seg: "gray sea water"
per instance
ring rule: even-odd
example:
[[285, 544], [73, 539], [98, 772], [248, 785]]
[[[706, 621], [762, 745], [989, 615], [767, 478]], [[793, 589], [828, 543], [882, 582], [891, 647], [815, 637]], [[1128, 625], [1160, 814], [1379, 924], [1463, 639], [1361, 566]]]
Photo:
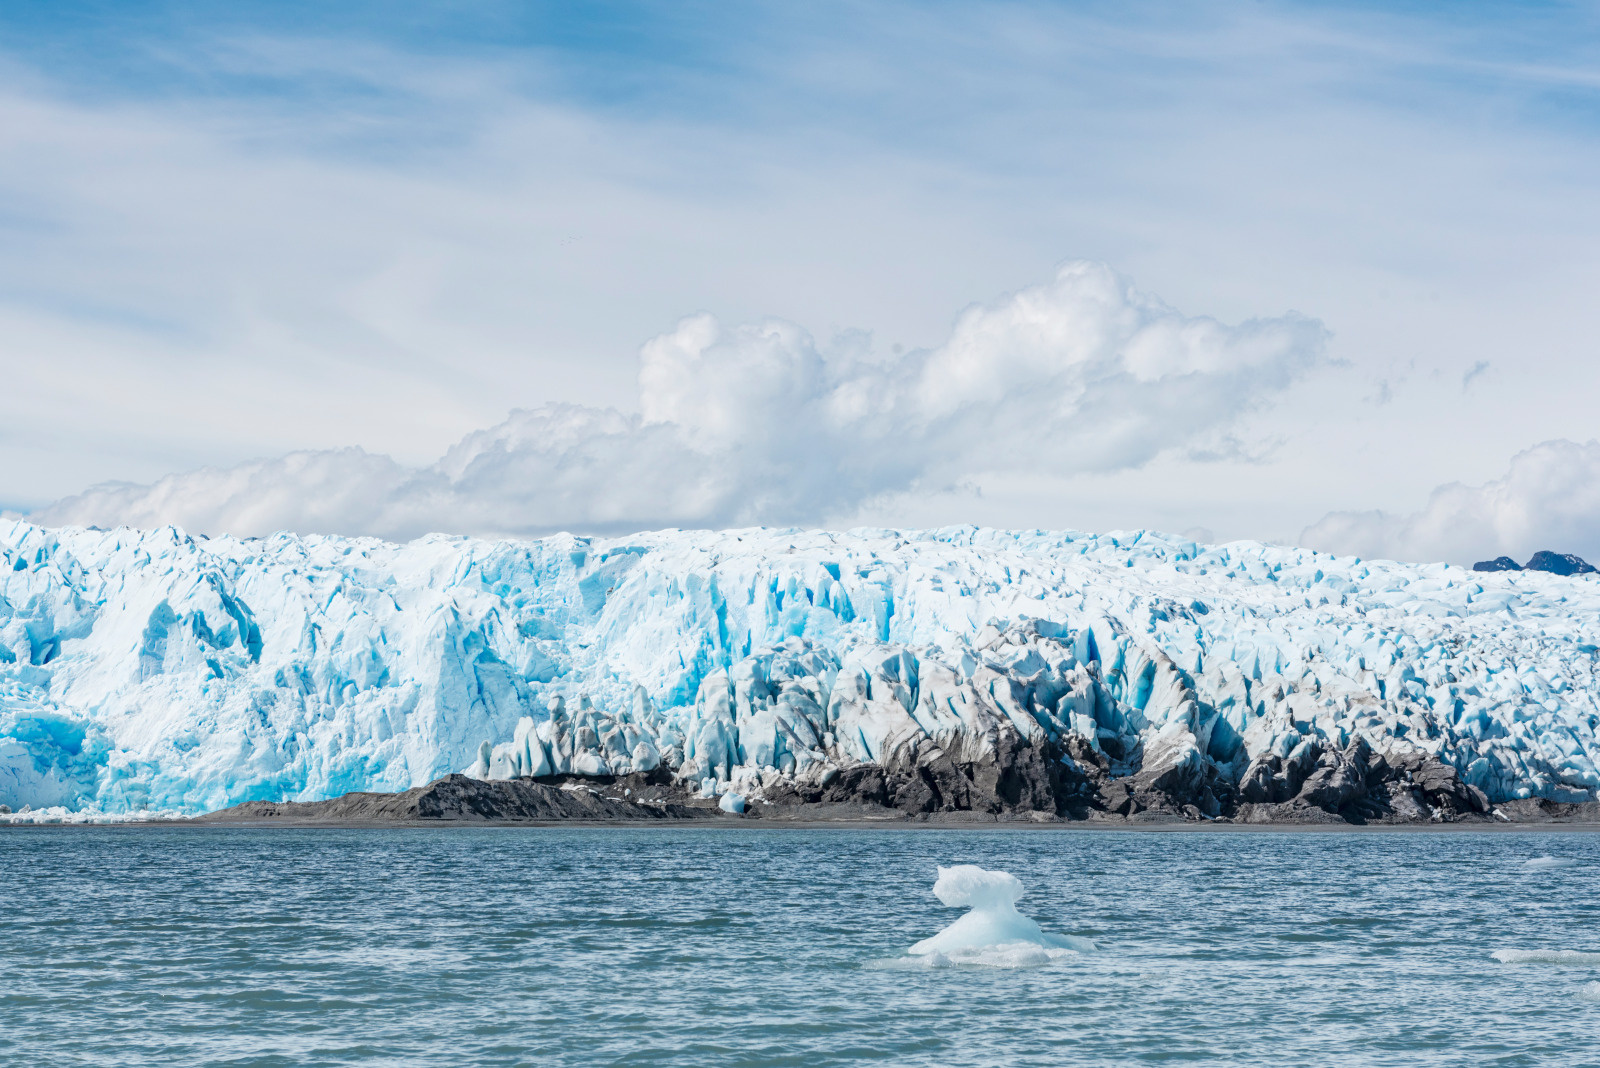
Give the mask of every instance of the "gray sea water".
[[[1054, 830], [466, 829], [370, 830], [145, 828], [33, 829], [0, 833], [0, 1063], [23, 1065], [1144, 1065], [1600, 1065], [1600, 836], [1577, 833], [1155, 833]], [[960, 915], [931, 896], [936, 864], [957, 862], [1010, 871], [1028, 888], [1018, 907], [1053, 932], [1090, 937], [1098, 948], [1030, 968], [922, 967], [904, 952]]]

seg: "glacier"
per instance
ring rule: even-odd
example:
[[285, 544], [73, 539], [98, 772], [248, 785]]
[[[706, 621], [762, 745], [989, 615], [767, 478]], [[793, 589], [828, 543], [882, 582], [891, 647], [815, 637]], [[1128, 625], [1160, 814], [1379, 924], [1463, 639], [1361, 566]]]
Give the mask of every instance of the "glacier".
[[1238, 790], [1294, 767], [1302, 780], [1333, 753], [1348, 750], [1434, 759], [1488, 799], [1594, 800], [1600, 755], [1600, 578], [1364, 560], [1248, 541], [1212, 546], [1153, 532], [1095, 534], [977, 529], [656, 531], [627, 537], [491, 541], [434, 534], [406, 544], [334, 536], [192, 537], [177, 529], [53, 529], [0, 519], [0, 804], [87, 813], [203, 812], [250, 800], [322, 800], [353, 790], [400, 791], [463, 770], [474, 777], [665, 773], [734, 810], [790, 783], [823, 783], [853, 767], [925, 760], [930, 752], [974, 764], [1019, 744], [1153, 783], [1186, 778]]

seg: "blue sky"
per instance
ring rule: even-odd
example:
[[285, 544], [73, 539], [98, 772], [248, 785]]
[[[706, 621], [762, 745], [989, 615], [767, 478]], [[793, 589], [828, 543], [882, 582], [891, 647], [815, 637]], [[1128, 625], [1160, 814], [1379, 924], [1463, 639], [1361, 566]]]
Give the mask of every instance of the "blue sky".
[[[775, 317], [804, 326], [822, 349], [860, 335], [881, 361], [945, 345], [962, 309], [1046, 283], [1064, 261], [1102, 261], [1186, 315], [1235, 323], [1299, 312], [1330, 332], [1324, 359], [1240, 412], [1225, 406], [1188, 441], [1152, 440], [1118, 467], [1012, 457], [996, 470], [953, 472], [937, 465], [868, 499], [818, 497], [803, 520], [1189, 529], [1293, 541], [1330, 512], [1384, 511], [1386, 524], [1340, 527], [1361, 552], [1461, 554], [1521, 542], [1490, 520], [1462, 546], [1393, 531], [1445, 484], [1500, 485], [1516, 455], [1543, 442], [1592, 440], [1594, 287], [1600, 268], [1600, 11], [1577, 5], [1011, 4], [12, 4], [0, 12], [0, 361], [15, 387], [0, 406], [0, 500], [27, 512], [111, 479], [144, 484], [192, 470], [354, 445], [420, 470], [465, 436], [551, 402], [641, 412], [639, 349], [699, 311], [731, 326]], [[483, 533], [584, 525], [589, 514], [536, 501]], [[163, 498], [176, 519], [239, 523], [214, 507], [173, 483]]]
[[[914, 138], [942, 135], [944, 97], [981, 81], [992, 93], [968, 104], [975, 113], [1046, 80], [1077, 87], [1086, 102], [1160, 69], [1174, 76], [1167, 90], [1146, 84], [1149, 104], [1168, 102], [1189, 82], [1249, 77], [1232, 62], [1254, 55], [1306, 64], [1306, 83], [1384, 105], [1481, 110], [1519, 121], [1541, 121], [1593, 130], [1599, 84], [1591, 65], [1600, 39], [1600, 16], [1592, 4], [1421, 4], [877, 4], [399, 3], [395, 4], [68, 2], [17, 1], [0, 9], [0, 28], [12, 60], [44, 71], [70, 92], [111, 96], [261, 98], [290, 103], [374, 101], [386, 94], [354, 68], [307, 79], [301, 71], [231, 64], [229, 47], [249, 40], [316, 41], [518, 68], [526, 90], [597, 108], [733, 122], [780, 118], [868, 126]], [[1061, 63], [1055, 71], [1038, 70], [1040, 61]]]

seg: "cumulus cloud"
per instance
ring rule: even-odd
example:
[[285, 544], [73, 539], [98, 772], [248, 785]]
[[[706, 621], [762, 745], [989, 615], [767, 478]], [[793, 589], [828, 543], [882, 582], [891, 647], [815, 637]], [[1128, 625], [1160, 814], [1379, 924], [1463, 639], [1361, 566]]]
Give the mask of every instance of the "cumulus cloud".
[[1550, 440], [1515, 455], [1505, 476], [1477, 487], [1454, 483], [1435, 488], [1422, 510], [1404, 516], [1377, 511], [1331, 513], [1303, 532], [1302, 543], [1313, 548], [1377, 558], [1465, 563], [1506, 554], [1521, 562], [1542, 548], [1600, 559], [1600, 441]]
[[194, 531], [260, 534], [280, 529], [409, 537], [433, 530], [528, 536], [560, 529], [601, 532], [672, 526], [823, 523], [850, 517], [865, 503], [888, 494], [939, 490], [1001, 471], [1064, 475], [1134, 469], [1166, 450], [1202, 448], [1226, 437], [1242, 416], [1274, 398], [1324, 359], [1327, 334], [1319, 322], [1293, 314], [1234, 325], [1182, 315], [1101, 264], [1070, 263], [1047, 282], [963, 311], [946, 341], [936, 348], [886, 356], [857, 334], [823, 346], [798, 325], [776, 320], [727, 327], [708, 315], [694, 315], [641, 349], [637, 413], [562, 404], [514, 412], [501, 424], [468, 435], [429, 468], [411, 468], [358, 449], [305, 452], [231, 467], [173, 475], [147, 486], [108, 484], [53, 504], [33, 517], [50, 524], [178, 524]]

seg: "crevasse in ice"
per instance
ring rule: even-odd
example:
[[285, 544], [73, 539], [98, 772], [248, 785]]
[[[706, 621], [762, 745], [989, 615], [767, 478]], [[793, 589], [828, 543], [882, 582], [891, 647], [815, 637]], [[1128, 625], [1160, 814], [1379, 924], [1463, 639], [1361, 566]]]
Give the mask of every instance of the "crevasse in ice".
[[515, 543], [432, 536], [404, 545], [341, 537], [192, 538], [175, 529], [48, 530], [19, 521], [0, 521], [0, 803], [108, 811], [205, 810], [253, 798], [317, 800], [354, 789], [399, 790], [459, 769], [490, 777], [557, 772], [599, 774], [665, 766], [713, 794], [748, 793], [763, 781], [854, 760], [884, 761], [925, 739], [976, 758], [1004, 722], [1032, 740], [1076, 734], [1130, 762], [1243, 767], [1253, 755], [1364, 738], [1378, 751], [1427, 750], [1496, 800], [1535, 795], [1571, 800], [1594, 797], [1599, 716], [1600, 579], [1365, 561], [1249, 542], [1208, 547], [1167, 535], [931, 530], [657, 532], [607, 540], [561, 536]]

